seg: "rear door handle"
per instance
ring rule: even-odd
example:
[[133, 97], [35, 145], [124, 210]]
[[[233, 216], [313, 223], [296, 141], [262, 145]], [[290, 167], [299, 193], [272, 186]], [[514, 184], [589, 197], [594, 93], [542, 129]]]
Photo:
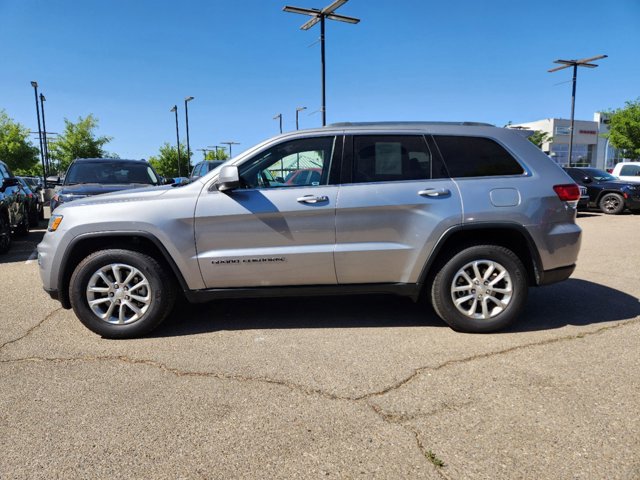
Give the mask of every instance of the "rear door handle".
[[299, 197], [298, 196], [297, 201], [301, 203], [314, 204], [322, 202], [328, 202], [329, 200], [328, 196], [320, 195], [322, 196], [308, 195], [304, 195], [306, 196]]
[[450, 195], [450, 190], [445, 188], [426, 188], [428, 189], [421, 190], [417, 193], [422, 196], [435, 197], [447, 196]]

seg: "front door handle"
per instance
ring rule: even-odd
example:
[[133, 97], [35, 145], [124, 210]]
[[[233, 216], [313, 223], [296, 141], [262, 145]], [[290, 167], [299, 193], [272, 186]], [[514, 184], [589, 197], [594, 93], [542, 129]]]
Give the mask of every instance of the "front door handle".
[[426, 188], [428, 189], [421, 190], [417, 193], [422, 196], [435, 197], [439, 197], [446, 196], [450, 195], [450, 190], [445, 188]]
[[328, 196], [321, 195], [321, 196], [310, 195], [307, 195], [297, 198], [297, 202], [311, 204], [316, 204], [322, 202], [328, 202], [329, 200]]

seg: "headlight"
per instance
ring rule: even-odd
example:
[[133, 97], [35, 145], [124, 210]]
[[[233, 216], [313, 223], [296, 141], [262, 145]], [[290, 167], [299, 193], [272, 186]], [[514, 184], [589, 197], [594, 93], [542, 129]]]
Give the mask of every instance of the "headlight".
[[54, 198], [58, 203], [63, 203], [87, 197], [87, 195], [67, 194], [58, 194], [54, 196]]
[[60, 215], [53, 214], [50, 218], [47, 230], [48, 229], [49, 232], [53, 232], [57, 230], [59, 226], [62, 221], [63, 217], [64, 216]]

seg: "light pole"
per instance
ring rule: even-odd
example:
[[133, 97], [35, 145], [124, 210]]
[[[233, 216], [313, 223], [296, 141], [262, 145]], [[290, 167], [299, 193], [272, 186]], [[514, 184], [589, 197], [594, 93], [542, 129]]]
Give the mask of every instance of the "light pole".
[[307, 107], [297, 107], [296, 110], [296, 130], [300, 129], [299, 128], [299, 112], [307, 109]]
[[349, 0], [337, 0], [321, 10], [303, 8], [290, 6], [286, 6], [282, 9], [287, 12], [308, 15], [314, 17], [301, 26], [301, 30], [308, 30], [320, 21], [321, 26], [321, 33], [320, 37], [321, 47], [321, 67], [322, 115], [322, 126], [326, 126], [326, 101], [325, 78], [325, 19], [335, 20], [353, 24], [359, 23], [361, 19], [335, 14], [333, 12]]
[[179, 131], [178, 122], [178, 112], [177, 105], [174, 105], [170, 110], [170, 111], [175, 113], [175, 121], [176, 131], [177, 145], [178, 167], [178, 177], [182, 176], [181, 175], [181, 169], [180, 164], [181, 160], [180, 155]]
[[45, 160], [45, 164], [48, 171], [50, 168], [49, 157], [48, 152], [47, 129], [46, 130], [45, 114], [44, 103], [46, 100], [45, 96], [40, 92], [40, 99], [42, 119], [43, 139], [43, 147]]
[[189, 171], [191, 168], [191, 164], [190, 160], [191, 156], [190, 152], [189, 133], [188, 111], [188, 105], [187, 107], [188, 102], [194, 99], [194, 97], [193, 96], [189, 96], [184, 99], [185, 109], [186, 131], [187, 151], [188, 157], [188, 161]]
[[37, 92], [38, 83], [35, 81], [31, 81], [31, 84], [34, 89], [37, 116], [38, 130], [40, 151], [41, 155], [41, 159], [43, 170], [43, 184], [46, 189], [46, 180], [47, 174], [45, 161], [45, 157], [43, 147], [43, 142], [41, 126], [40, 117], [39, 105], [38, 100], [38, 90]]
[[224, 141], [219, 143], [225, 144], [229, 146], [229, 158], [232, 158], [232, 145], [237, 145], [241, 144], [239, 142], [231, 141]]
[[280, 134], [282, 134], [282, 114], [280, 113], [273, 117], [274, 121], [275, 119], [279, 119], [279, 126]]
[[590, 62], [608, 57], [605, 55], [597, 56], [586, 58], [579, 60], [563, 60], [559, 59], [554, 61], [554, 63], [561, 64], [563, 65], [549, 70], [547, 71], [550, 73], [561, 70], [566, 68], [573, 67], [573, 78], [571, 112], [570, 138], [568, 163], [570, 168], [572, 165], [572, 156], [574, 132], [574, 115], [576, 90], [577, 70], [579, 66], [590, 68], [595, 68], [599, 65]]

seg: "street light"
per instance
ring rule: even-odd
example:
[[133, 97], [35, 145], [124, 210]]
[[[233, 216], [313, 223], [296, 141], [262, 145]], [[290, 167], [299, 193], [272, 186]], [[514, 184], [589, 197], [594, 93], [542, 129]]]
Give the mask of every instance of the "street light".
[[190, 157], [191, 158], [190, 152], [189, 133], [188, 112], [188, 105], [187, 107], [188, 102], [194, 99], [194, 97], [193, 96], [189, 96], [184, 99], [185, 108], [186, 130], [187, 150], [188, 158], [188, 162], [189, 170], [191, 167]]
[[563, 60], [559, 59], [554, 61], [553, 63], [562, 64], [562, 66], [548, 70], [549, 73], [555, 72], [566, 68], [573, 67], [573, 82], [572, 93], [570, 134], [569, 155], [568, 161], [570, 167], [572, 160], [573, 141], [574, 133], [574, 119], [575, 101], [576, 91], [577, 69], [579, 67], [595, 68], [599, 66], [590, 62], [608, 57], [606, 54], [587, 58], [579, 60]]
[[41, 126], [40, 117], [39, 105], [38, 100], [38, 90], [37, 92], [38, 83], [35, 81], [31, 81], [31, 84], [34, 89], [36, 109], [37, 114], [38, 130], [40, 151], [41, 155], [41, 159], [43, 170], [43, 184], [46, 189], [46, 180], [47, 174], [45, 162], [45, 157], [43, 147], [43, 142]]
[[275, 119], [279, 119], [279, 126], [280, 134], [282, 134], [282, 114], [280, 113], [273, 117], [274, 121]]
[[225, 144], [229, 146], [229, 158], [233, 157], [232, 156], [232, 145], [237, 145], [241, 144], [239, 142], [231, 141], [224, 141], [219, 143]]
[[296, 130], [300, 129], [299, 128], [299, 122], [298, 118], [299, 116], [299, 112], [307, 109], [307, 107], [297, 107], [296, 110]]
[[40, 99], [42, 119], [43, 139], [43, 147], [44, 151], [45, 163], [48, 171], [50, 168], [48, 149], [47, 132], [45, 118], [45, 114], [44, 103], [46, 100], [45, 96], [40, 92]]
[[175, 120], [176, 132], [177, 144], [178, 166], [178, 177], [182, 176], [181, 175], [181, 171], [180, 162], [181, 161], [180, 154], [179, 132], [178, 121], [178, 112], [177, 105], [174, 105], [170, 110], [170, 112], [174, 112], [175, 114]]
[[322, 92], [322, 126], [326, 126], [326, 102], [325, 79], [325, 19], [335, 20], [353, 24], [359, 23], [361, 19], [335, 14], [333, 12], [349, 0], [337, 0], [321, 10], [303, 8], [290, 6], [286, 6], [282, 9], [286, 12], [308, 15], [314, 17], [301, 26], [301, 30], [308, 30], [320, 21], [321, 29], [320, 41], [321, 43], [321, 72], [322, 84], [321, 88]]

